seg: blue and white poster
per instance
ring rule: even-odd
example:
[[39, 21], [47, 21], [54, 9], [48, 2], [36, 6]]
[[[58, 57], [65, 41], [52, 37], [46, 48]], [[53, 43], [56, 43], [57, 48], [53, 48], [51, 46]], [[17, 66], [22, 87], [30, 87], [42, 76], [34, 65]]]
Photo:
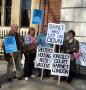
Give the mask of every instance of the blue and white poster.
[[4, 44], [6, 53], [12, 53], [17, 51], [16, 41], [14, 36], [8, 36], [10, 37], [5, 37], [4, 40]]
[[42, 10], [34, 9], [33, 11], [32, 24], [39, 24], [39, 25], [43, 23], [43, 19], [44, 11]]

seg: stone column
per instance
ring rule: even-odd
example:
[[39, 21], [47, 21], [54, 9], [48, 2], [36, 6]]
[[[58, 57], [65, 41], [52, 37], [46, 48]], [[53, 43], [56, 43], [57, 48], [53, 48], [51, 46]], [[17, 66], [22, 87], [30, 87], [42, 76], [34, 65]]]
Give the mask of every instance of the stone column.
[[15, 24], [14, 23], [19, 25], [17, 26], [20, 26], [20, 22], [21, 18], [20, 20], [21, 16], [21, 1], [23, 0], [12, 0], [12, 4], [11, 15], [11, 24]]
[[1, 17], [1, 26], [5, 26], [5, 0], [2, 0], [2, 4]]

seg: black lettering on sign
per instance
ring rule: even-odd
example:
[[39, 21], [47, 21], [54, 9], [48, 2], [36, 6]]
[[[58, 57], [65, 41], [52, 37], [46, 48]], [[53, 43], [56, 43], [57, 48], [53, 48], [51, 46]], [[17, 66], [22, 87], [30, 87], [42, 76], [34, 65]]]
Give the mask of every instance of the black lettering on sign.
[[67, 59], [69, 58], [69, 55], [59, 54], [54, 54], [53, 57], [56, 58]]
[[52, 68], [52, 72], [61, 73], [68, 74], [68, 70], [62, 69], [60, 69]]
[[62, 39], [58, 39], [57, 37], [57, 39], [48, 37], [47, 40], [47, 42], [52, 43], [57, 43], [62, 44], [63, 40]]
[[47, 53], [39, 53], [38, 56], [40, 57], [51, 58], [51, 54]]
[[47, 41], [47, 42], [52, 43], [54, 43], [54, 41], [55, 43], [54, 38], [49, 38], [48, 36]]
[[64, 30], [64, 25], [55, 24], [57, 25], [53, 24], [50, 24], [48, 28], [51, 29], [63, 30]]
[[38, 51], [42, 53], [42, 52], [51, 53], [53, 52], [53, 49], [47, 48], [40, 48], [39, 46]]
[[62, 38], [62, 35], [60, 35], [56, 38]]
[[68, 69], [69, 65], [61, 64], [53, 63], [52, 67], [55, 68], [57, 68]]
[[50, 68], [50, 64], [40, 63], [35, 63], [37, 68], [38, 67], [41, 68], [39, 67], [46, 68]]
[[62, 63], [67, 64], [68, 60], [64, 60], [63, 58]]
[[55, 30], [52, 30], [52, 34], [59, 34], [59, 31]]
[[38, 56], [41, 57], [45, 57], [45, 54], [43, 53], [39, 53]]
[[46, 58], [40, 58], [40, 62], [47, 63], [48, 63], [48, 59]]
[[43, 52], [43, 48], [40, 48], [39, 46], [38, 50], [39, 52]]
[[60, 63], [62, 61], [59, 59], [54, 59], [54, 63]]
[[47, 36], [49, 37], [53, 37], [54, 39], [55, 35], [56, 34], [49, 34], [49, 32]]

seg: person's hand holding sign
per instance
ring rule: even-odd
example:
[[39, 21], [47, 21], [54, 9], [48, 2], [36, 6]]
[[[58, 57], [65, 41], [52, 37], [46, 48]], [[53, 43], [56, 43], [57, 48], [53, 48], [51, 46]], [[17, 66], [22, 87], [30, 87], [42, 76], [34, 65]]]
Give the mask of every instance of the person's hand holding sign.
[[10, 56], [13, 56], [13, 53], [10, 53]]

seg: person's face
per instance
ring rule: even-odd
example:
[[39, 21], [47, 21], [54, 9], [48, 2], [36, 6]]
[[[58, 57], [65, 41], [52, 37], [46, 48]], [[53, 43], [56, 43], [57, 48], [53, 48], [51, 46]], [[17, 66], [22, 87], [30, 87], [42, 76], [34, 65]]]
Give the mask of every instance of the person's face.
[[43, 28], [42, 32], [46, 34], [47, 32], [47, 27], [43, 27]]
[[73, 39], [74, 37], [75, 36], [71, 33], [68, 33], [68, 39]]
[[18, 24], [17, 26], [16, 24], [11, 27], [13, 33], [17, 33], [18, 31]]
[[35, 35], [35, 31], [34, 30], [30, 30], [30, 35], [34, 36]]

